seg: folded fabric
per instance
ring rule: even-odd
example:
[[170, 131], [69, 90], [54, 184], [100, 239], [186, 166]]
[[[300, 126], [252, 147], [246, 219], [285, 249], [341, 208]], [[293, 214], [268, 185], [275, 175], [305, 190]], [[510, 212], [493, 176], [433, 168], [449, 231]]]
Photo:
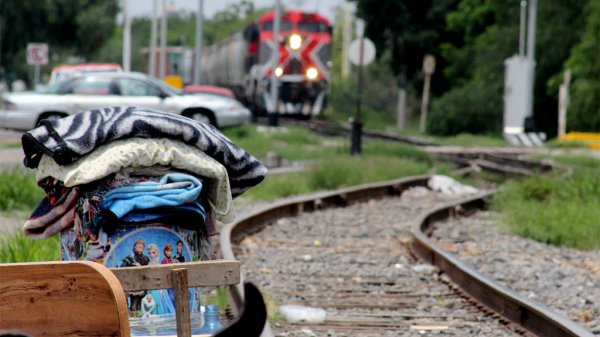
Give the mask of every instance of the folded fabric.
[[73, 225], [75, 207], [78, 197], [78, 189], [73, 187], [66, 195], [62, 203], [52, 205], [50, 200], [46, 195], [42, 200], [30, 218], [25, 221], [24, 228], [24, 234], [33, 239], [46, 239]]
[[60, 165], [66, 165], [91, 152], [99, 146], [117, 140], [135, 137], [150, 138], [167, 138], [176, 139], [196, 147], [225, 166], [228, 173], [233, 199], [249, 188], [261, 182], [267, 174], [267, 169], [262, 163], [235, 144], [210, 124], [201, 123], [180, 115], [150, 109], [133, 107], [115, 107], [86, 111], [56, 120], [42, 122], [42, 126], [29, 131], [22, 136], [22, 144], [25, 155], [24, 164], [30, 168], [37, 168], [43, 153], [50, 156]]
[[36, 172], [38, 182], [51, 177], [61, 181], [68, 187], [87, 184], [98, 180], [110, 174], [125, 171], [129, 174], [147, 171], [158, 165], [186, 171], [202, 178], [207, 198], [217, 220], [226, 221], [231, 220], [232, 198], [227, 171], [224, 166], [197, 148], [176, 140], [166, 139], [131, 138], [115, 141], [97, 148], [73, 163], [62, 166], [58, 164], [49, 156], [43, 154]]
[[[101, 229], [103, 225], [100, 205], [103, 199], [104, 195], [114, 189], [133, 184], [142, 182], [153, 181], [157, 182], [160, 178], [156, 177], [136, 176], [135, 177], [117, 174], [111, 174], [111, 175], [88, 184], [78, 186], [80, 195], [75, 210], [75, 214], [74, 227], [76, 232], [87, 239], [90, 235], [99, 235]], [[111, 228], [105, 230], [113, 230], [116, 228]]]
[[158, 223], [170, 225], [177, 225], [188, 229], [199, 230], [205, 236], [212, 234], [206, 223], [206, 213], [204, 208], [199, 201], [192, 202], [194, 203], [177, 206], [167, 206], [141, 210], [132, 210], [119, 219], [109, 211], [105, 213], [102, 213], [103, 221], [107, 223], [112, 222], [112, 225], [103, 225], [103, 228], [110, 228], [118, 226], [131, 225], [140, 225]]
[[202, 184], [199, 179], [191, 175], [180, 173], [170, 173], [161, 178], [159, 182], [150, 181], [142, 182], [116, 188], [110, 191], [104, 195], [100, 207], [102, 211], [109, 210], [118, 218], [122, 218], [127, 213], [135, 209], [147, 209], [165, 206], [176, 206], [194, 202], [199, 198], [202, 188]]
[[38, 186], [42, 188], [46, 193], [48, 200], [51, 205], [59, 204], [63, 202], [67, 195], [70, 190], [67, 186], [65, 186], [63, 182], [53, 178], [54, 177], [47, 177], [41, 180], [38, 180]]

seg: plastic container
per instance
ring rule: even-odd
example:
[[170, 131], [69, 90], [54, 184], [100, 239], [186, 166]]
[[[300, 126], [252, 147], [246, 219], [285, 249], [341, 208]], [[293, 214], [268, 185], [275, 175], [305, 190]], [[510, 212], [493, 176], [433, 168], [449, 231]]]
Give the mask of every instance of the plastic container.
[[219, 309], [217, 305], [206, 305], [205, 308], [205, 313], [204, 324], [200, 330], [200, 335], [212, 335], [224, 328], [219, 319]]

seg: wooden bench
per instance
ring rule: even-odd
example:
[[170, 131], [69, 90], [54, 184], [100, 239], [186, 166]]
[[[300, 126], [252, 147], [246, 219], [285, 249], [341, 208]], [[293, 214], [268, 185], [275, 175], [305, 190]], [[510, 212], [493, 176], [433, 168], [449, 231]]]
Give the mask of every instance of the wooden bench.
[[215, 260], [208, 261], [162, 265], [109, 269], [99, 263], [83, 261], [71, 262], [51, 262], [0, 264], [0, 335], [10, 332], [20, 332], [34, 337], [43, 336], [130, 336], [128, 309], [125, 292], [143, 290], [173, 288], [175, 293], [177, 330], [178, 336], [183, 337], [191, 336], [188, 287], [227, 286], [238, 284], [240, 280], [240, 263], [236, 261]]

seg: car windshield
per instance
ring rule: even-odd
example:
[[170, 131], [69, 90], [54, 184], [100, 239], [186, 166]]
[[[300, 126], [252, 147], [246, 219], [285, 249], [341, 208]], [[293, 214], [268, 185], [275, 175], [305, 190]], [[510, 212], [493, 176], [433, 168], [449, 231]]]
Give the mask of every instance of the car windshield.
[[59, 80], [39, 90], [40, 93], [54, 94], [58, 94], [66, 83], [67, 83], [73, 80], [73, 78], [68, 78], [60, 80]]

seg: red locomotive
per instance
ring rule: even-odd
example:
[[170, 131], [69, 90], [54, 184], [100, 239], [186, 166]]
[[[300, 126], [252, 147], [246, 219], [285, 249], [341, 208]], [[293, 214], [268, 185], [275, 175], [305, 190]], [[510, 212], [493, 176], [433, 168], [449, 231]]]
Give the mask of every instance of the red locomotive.
[[279, 98], [276, 106], [278, 114], [292, 114], [308, 118], [321, 113], [326, 103], [326, 96], [329, 86], [329, 75], [331, 43], [331, 25], [326, 18], [318, 14], [299, 11], [287, 11], [281, 15], [280, 30], [277, 46], [279, 50], [279, 60], [273, 58], [275, 45], [273, 32], [274, 20], [274, 12], [267, 12], [255, 22], [250, 24], [240, 31], [207, 49], [202, 56], [202, 81], [207, 84], [228, 87], [233, 90], [238, 98], [252, 108], [255, 113], [262, 114], [271, 106], [270, 85], [270, 78], [274, 70], [279, 82]]

